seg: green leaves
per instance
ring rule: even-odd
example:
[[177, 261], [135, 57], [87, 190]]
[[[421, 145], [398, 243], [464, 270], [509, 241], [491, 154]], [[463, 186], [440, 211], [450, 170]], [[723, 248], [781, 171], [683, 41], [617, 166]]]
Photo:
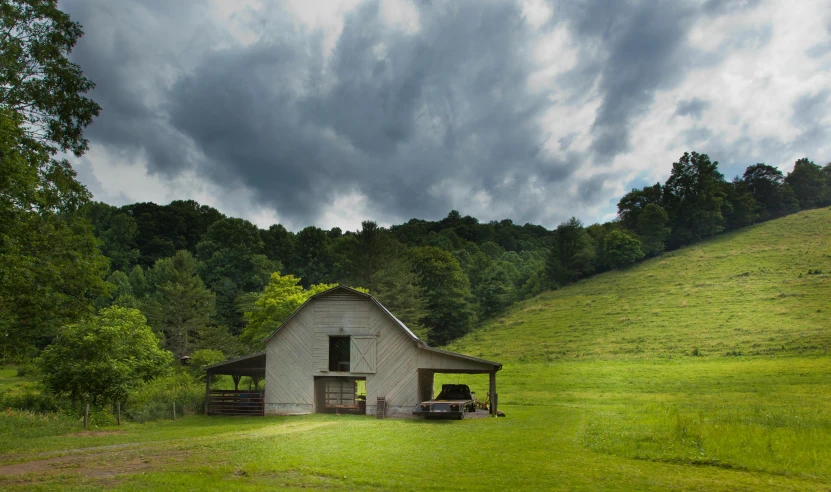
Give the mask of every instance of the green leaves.
[[119, 307], [103, 309], [98, 315], [62, 328], [55, 340], [41, 355], [37, 361], [44, 375], [43, 384], [56, 394], [69, 396], [73, 400], [99, 404], [105, 402], [125, 401], [129, 392], [140, 384], [164, 373], [170, 366], [172, 358], [170, 353], [159, 348], [159, 340], [147, 324], [145, 317], [138, 310]]

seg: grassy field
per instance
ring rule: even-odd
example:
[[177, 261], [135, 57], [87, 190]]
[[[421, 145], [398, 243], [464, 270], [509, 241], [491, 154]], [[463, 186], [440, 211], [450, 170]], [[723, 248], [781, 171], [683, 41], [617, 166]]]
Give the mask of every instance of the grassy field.
[[17, 376], [17, 367], [14, 365], [5, 365], [0, 367], [0, 391], [2, 391], [27, 380], [26, 378]]
[[[623, 272], [612, 272], [528, 301], [451, 347], [457, 351], [494, 358], [506, 364], [498, 379], [501, 406], [508, 418], [455, 421], [376, 420], [370, 417], [317, 415], [298, 417], [226, 418], [193, 416], [178, 420], [81, 431], [78, 419], [27, 414], [8, 410], [0, 414], [0, 490], [80, 489], [259, 490], [266, 487], [377, 490], [441, 490], [486, 488], [498, 490], [830, 490], [831, 481], [831, 358], [825, 352], [830, 339], [831, 209], [803, 213], [666, 255]], [[482, 396], [487, 382], [484, 377], [443, 375], [436, 383], [466, 381]]]

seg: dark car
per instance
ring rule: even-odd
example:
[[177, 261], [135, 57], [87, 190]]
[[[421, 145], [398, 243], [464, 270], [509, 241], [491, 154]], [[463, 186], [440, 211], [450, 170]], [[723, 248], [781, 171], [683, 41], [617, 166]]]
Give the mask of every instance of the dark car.
[[476, 412], [476, 407], [475, 400], [470, 390], [469, 386], [461, 384], [444, 384], [440, 393], [435, 399], [419, 403], [413, 411], [413, 415], [422, 416], [429, 418], [437, 417], [463, 419], [465, 412]]

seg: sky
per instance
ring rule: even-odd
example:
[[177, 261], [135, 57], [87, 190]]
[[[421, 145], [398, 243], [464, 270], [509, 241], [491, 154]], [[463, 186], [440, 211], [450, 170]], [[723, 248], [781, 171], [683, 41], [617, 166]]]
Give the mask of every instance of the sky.
[[831, 160], [831, 2], [807, 0], [610, 1], [606, 0], [282, 0], [148, 0], [129, 2], [102, 0], [61, 0], [59, 4], [86, 32], [70, 56], [96, 85], [90, 96], [103, 107], [100, 117], [86, 130], [90, 151], [70, 160], [95, 199], [114, 205], [192, 199], [265, 228], [278, 222], [295, 231], [309, 225], [355, 231], [365, 219], [387, 226], [414, 218], [438, 220], [454, 209], [483, 221], [507, 219], [553, 228], [573, 215], [587, 224], [614, 219], [618, 199], [632, 188], [665, 181], [673, 164], [686, 150], [709, 154], [729, 180], [753, 163], [764, 162], [790, 172], [796, 159], [806, 156], [821, 165]]

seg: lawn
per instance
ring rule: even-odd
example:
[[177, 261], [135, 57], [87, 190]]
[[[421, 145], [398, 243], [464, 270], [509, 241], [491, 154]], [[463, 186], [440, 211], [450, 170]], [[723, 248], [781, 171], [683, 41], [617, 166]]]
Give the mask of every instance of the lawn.
[[[448, 348], [504, 362], [497, 381], [501, 408], [508, 417], [457, 421], [382, 420], [361, 416], [314, 415], [291, 417], [231, 418], [191, 416], [177, 420], [82, 430], [78, 417], [39, 416], [8, 410], [0, 413], [0, 489], [259, 490], [267, 487], [378, 490], [810, 490], [831, 490], [831, 308], [831, 208], [805, 212], [726, 235], [645, 262], [627, 270], [607, 273], [520, 303]], [[487, 377], [441, 375], [435, 382], [468, 382], [481, 398], [486, 394]], [[15, 376], [0, 371], [0, 385]]]
[[2, 391], [27, 380], [25, 377], [21, 377], [17, 375], [18, 368], [14, 365], [9, 364], [0, 366], [0, 391]]
[[[378, 420], [368, 417], [316, 415], [296, 417], [228, 418], [193, 416], [178, 420], [81, 431], [79, 421], [47, 418], [9, 412], [0, 420], [0, 489], [137, 489], [257, 489], [268, 486], [349, 489], [443, 490], [488, 487], [498, 490], [602, 489], [811, 490], [831, 488], [831, 393], [831, 357], [733, 357], [720, 359], [596, 361], [508, 364], [498, 379], [505, 418], [456, 421]], [[465, 375], [474, 388], [484, 393], [485, 379]]]

